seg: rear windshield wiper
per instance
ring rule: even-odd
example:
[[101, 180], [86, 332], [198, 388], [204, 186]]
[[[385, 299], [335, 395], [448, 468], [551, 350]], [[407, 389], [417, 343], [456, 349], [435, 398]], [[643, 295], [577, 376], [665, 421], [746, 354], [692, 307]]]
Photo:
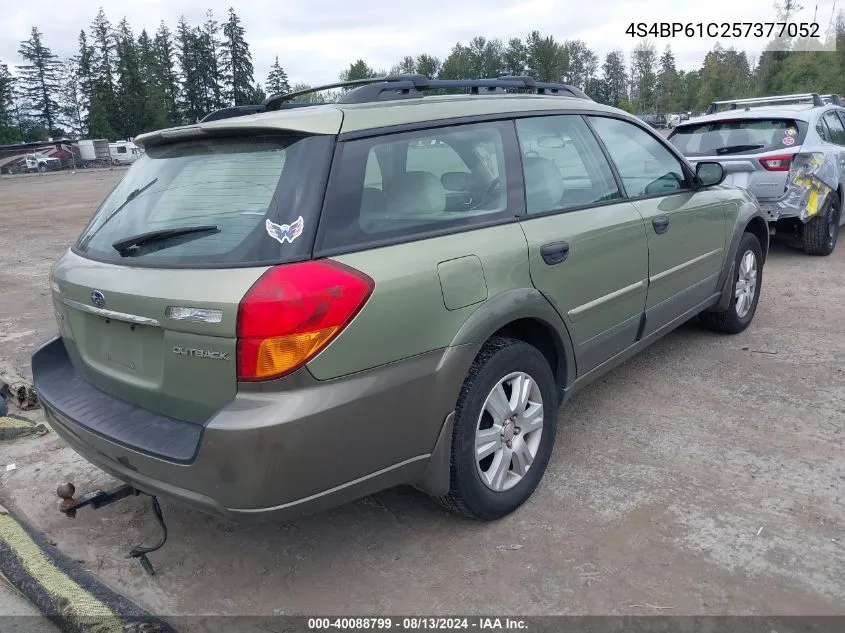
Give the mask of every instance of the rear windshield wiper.
[[178, 236], [203, 233], [218, 233], [220, 230], [217, 225], [200, 225], [196, 226], [175, 227], [148, 232], [121, 239], [113, 243], [112, 246], [118, 253], [124, 256], [130, 253], [134, 248]]
[[735, 153], [760, 149], [765, 146], [761, 144], [745, 144], [743, 145], [734, 145], [722, 147], [715, 150], [716, 155]]
[[80, 245], [82, 248], [86, 247], [93, 237], [114, 217], [131, 202], [157, 182], [158, 178], [156, 177], [144, 185], [131, 191], [120, 205], [114, 209], [98, 227], [86, 237]]

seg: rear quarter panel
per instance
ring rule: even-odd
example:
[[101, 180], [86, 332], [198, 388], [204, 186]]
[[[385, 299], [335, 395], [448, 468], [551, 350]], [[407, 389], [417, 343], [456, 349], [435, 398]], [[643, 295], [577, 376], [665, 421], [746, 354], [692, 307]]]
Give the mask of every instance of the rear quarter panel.
[[[512, 288], [531, 288], [525, 238], [518, 224], [513, 223], [384, 247], [338, 256], [333, 258], [370, 276], [375, 282], [375, 290], [366, 305], [341, 335], [307, 365], [317, 379], [330, 379], [449, 346], [468, 317], [491, 299]], [[453, 264], [456, 260], [466, 262], [465, 266]], [[480, 261], [480, 269], [471, 262]]]

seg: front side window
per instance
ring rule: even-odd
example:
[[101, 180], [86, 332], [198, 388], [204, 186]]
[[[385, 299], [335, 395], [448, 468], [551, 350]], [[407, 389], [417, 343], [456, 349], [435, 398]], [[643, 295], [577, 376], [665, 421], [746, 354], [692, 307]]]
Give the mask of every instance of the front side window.
[[639, 127], [626, 121], [605, 117], [590, 117], [590, 121], [606, 146], [611, 159], [615, 163], [627, 194], [631, 198], [646, 196], [671, 194], [688, 188], [682, 163], [657, 139]]
[[393, 240], [414, 239], [429, 233], [475, 225], [504, 217], [509, 208], [503, 130], [506, 123], [491, 122], [398, 134], [345, 142], [340, 149], [340, 159], [331, 179], [321, 222], [318, 250], [357, 248]]
[[598, 143], [584, 120], [578, 114], [520, 119], [516, 124], [522, 156], [527, 211], [530, 214], [600, 203], [621, 198], [621, 194], [605, 157]]

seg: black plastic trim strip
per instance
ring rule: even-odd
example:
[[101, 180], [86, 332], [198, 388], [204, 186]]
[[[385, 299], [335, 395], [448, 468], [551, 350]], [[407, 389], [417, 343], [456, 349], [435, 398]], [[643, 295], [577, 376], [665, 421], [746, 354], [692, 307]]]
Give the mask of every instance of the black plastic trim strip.
[[204, 426], [155, 413], [111, 396], [91, 385], [78, 375], [72, 364], [62, 340], [57, 338], [34, 353], [32, 359], [32, 370], [35, 388], [45, 409], [67, 419], [85, 430], [135, 451], [179, 463], [189, 463], [194, 460], [198, 451]]

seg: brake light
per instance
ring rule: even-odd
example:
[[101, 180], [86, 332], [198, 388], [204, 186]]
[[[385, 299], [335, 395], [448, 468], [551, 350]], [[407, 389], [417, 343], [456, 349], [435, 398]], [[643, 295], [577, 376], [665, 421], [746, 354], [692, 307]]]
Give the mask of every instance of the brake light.
[[320, 260], [276, 266], [264, 273], [253, 285], [240, 302], [237, 321], [238, 351], [238, 378], [247, 382], [274, 379], [298, 369], [321, 350], [347, 326], [370, 297], [375, 285], [373, 280], [361, 272], [331, 260]]
[[789, 171], [791, 166], [793, 155], [779, 155], [758, 159], [763, 168], [769, 171]]

